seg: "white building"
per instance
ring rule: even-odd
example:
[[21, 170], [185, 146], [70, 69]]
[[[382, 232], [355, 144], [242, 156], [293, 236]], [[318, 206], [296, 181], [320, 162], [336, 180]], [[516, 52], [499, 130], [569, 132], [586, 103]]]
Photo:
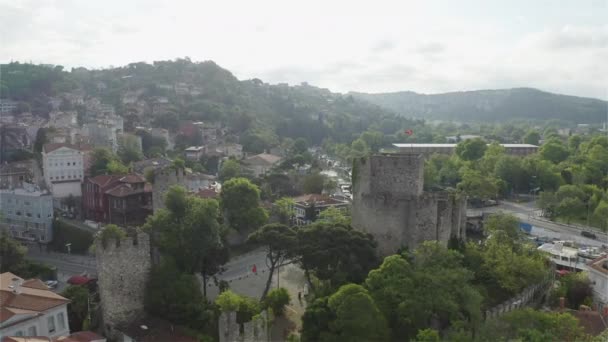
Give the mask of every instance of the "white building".
[[191, 146], [184, 150], [186, 159], [189, 160], [198, 161], [204, 154], [205, 150], [204, 146]]
[[69, 300], [49, 290], [45, 284], [38, 279], [25, 280], [9, 272], [0, 274], [0, 340], [7, 336], [44, 336], [52, 338], [69, 335], [70, 331], [67, 313], [67, 306]]
[[603, 256], [591, 261], [587, 264], [588, 268], [589, 276], [593, 289], [594, 303], [598, 305], [598, 311], [604, 311], [608, 310], [608, 255]]
[[52, 193], [54, 198], [65, 198], [70, 196], [81, 197], [81, 185], [85, 172], [85, 152], [76, 146], [68, 144], [60, 144], [45, 144], [42, 152], [43, 162], [43, 170], [45, 182]]
[[249, 157], [244, 160], [244, 163], [248, 169], [252, 172], [255, 177], [258, 177], [263, 175], [279, 164], [282, 159], [280, 156], [264, 153], [263, 153]]
[[2, 213], [2, 221], [0, 221], [0, 225], [4, 230], [8, 230], [13, 237], [32, 241], [48, 242], [52, 240], [53, 201], [52, 197], [49, 193], [41, 191], [33, 185], [25, 183], [24, 188], [0, 190], [0, 213]]
[[556, 265], [561, 269], [567, 269], [573, 271], [587, 271], [587, 266], [585, 263], [585, 259], [579, 256], [579, 250], [571, 247], [565, 246], [564, 241], [557, 241], [554, 243], [545, 243], [537, 248], [538, 250], [547, 254]]

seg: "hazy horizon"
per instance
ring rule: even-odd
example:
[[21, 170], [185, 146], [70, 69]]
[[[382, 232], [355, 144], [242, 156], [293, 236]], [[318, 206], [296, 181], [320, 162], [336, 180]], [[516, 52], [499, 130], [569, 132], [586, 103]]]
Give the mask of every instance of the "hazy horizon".
[[354, 91], [371, 93], [407, 91], [428, 94], [462, 91], [527, 87], [555, 93], [608, 100], [608, 25], [605, 20], [608, 9], [608, 1], [603, 0], [555, 5], [548, 1], [529, 2], [465, 1], [449, 6], [444, 2], [404, 3], [389, 0], [370, 3], [330, 2], [287, 3], [274, 0], [257, 3], [234, 1], [221, 2], [195, 1], [172, 2], [163, 0], [120, 2], [113, 0], [103, 2], [57, 1], [22, 1], [0, 0], [0, 20], [4, 23], [0, 33], [0, 62], [16, 61], [62, 65], [66, 67], [106, 68], [141, 61], [150, 62], [188, 56], [194, 61], [212, 60], [241, 79], [259, 78], [268, 83], [310, 84], [343, 93]]

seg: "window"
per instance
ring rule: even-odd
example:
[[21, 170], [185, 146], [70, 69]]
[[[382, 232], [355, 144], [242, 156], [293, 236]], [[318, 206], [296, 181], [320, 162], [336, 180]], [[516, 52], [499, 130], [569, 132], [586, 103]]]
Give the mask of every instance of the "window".
[[23, 333], [24, 332], [20, 330], [16, 332], [15, 331], [15, 336], [24, 336]]
[[50, 333], [54, 333], [55, 331], [55, 321], [54, 316], [50, 316], [47, 318], [48, 332]]
[[64, 316], [64, 313], [62, 312], [57, 315], [57, 318], [60, 330], [61, 328], [63, 331], [66, 327]]
[[28, 336], [37, 336], [37, 330], [36, 326], [32, 326], [28, 328]]

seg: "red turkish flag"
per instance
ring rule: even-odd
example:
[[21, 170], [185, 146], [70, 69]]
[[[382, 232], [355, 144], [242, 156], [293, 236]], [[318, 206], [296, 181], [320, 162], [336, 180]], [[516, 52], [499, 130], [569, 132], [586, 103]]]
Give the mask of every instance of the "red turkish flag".
[[404, 133], [409, 136], [413, 135], [413, 131], [410, 129], [406, 129]]

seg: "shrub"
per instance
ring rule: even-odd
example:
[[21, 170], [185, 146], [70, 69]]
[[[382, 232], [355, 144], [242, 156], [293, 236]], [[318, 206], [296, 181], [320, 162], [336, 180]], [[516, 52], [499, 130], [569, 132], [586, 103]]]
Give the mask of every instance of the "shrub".
[[285, 288], [279, 288], [269, 291], [269, 292], [264, 300], [264, 307], [272, 309], [273, 314], [278, 317], [284, 315], [285, 306], [289, 304], [291, 300], [290, 296], [288, 292]]

